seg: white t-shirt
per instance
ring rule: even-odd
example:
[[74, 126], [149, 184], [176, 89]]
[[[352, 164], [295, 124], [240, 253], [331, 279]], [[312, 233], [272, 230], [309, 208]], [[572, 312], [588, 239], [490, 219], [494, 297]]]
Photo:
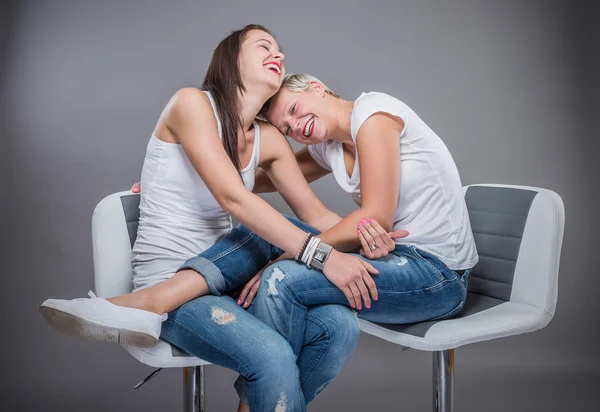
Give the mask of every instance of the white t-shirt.
[[[355, 102], [351, 119], [351, 134], [355, 144], [358, 132], [362, 124], [375, 113], [384, 112], [401, 118], [404, 122], [404, 128], [400, 136], [401, 160], [401, 176], [399, 197], [392, 230], [405, 229], [411, 234], [405, 238], [395, 240], [398, 245], [413, 245], [438, 257], [452, 270], [471, 269], [479, 260], [472, 232], [459, 174], [452, 157], [446, 146], [433, 130], [427, 126], [411, 108], [401, 101], [384, 93], [371, 92], [362, 94]], [[337, 182], [344, 191], [351, 194], [356, 204], [361, 205], [359, 157], [357, 153], [352, 176], [348, 176], [345, 165], [342, 144], [332, 140], [308, 147], [309, 152], [316, 162], [327, 170], [331, 170]]]

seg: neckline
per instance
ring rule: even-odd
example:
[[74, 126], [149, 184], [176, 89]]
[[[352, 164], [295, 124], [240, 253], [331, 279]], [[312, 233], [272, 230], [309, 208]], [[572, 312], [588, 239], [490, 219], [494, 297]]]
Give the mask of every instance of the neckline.
[[[255, 159], [257, 152], [260, 139], [260, 128], [255, 119], [253, 123], [255, 135], [254, 140], [251, 157], [247, 165], [240, 170], [241, 173], [245, 173], [249, 171], [254, 163], [255, 163]], [[180, 143], [171, 142], [167, 142], [157, 137], [154, 132], [151, 134], [151, 138], [163, 145], [177, 147], [183, 150], [183, 148]], [[220, 137], [221, 141], [222, 141], [221, 135]]]
[[345, 177], [347, 182], [351, 183], [355, 182], [356, 177], [359, 164], [358, 151], [355, 142], [355, 148], [354, 152], [355, 158], [354, 165], [351, 174], [349, 176], [346, 168], [344, 152], [343, 144], [339, 142], [336, 142], [337, 150], [339, 158], [340, 157], [343, 168], [343, 173]]
[[254, 130], [255, 136], [254, 134], [254, 139], [251, 157], [247, 165], [240, 170], [241, 173], [244, 173], [248, 171], [252, 166], [255, 162], [255, 158], [257, 149], [257, 144], [259, 143], [260, 137], [260, 129], [258, 124], [255, 119], [253, 122]]
[[362, 96], [367, 94], [363, 92], [354, 102], [353, 109], [351, 115], [350, 126], [351, 136], [355, 146], [354, 152], [355, 160], [351, 175], [349, 176], [346, 169], [344, 153], [343, 143], [337, 142], [337, 148], [338, 154], [341, 158], [341, 160], [343, 167], [343, 172], [347, 182], [350, 183], [355, 183], [357, 176], [357, 171], [359, 166], [359, 162], [358, 149], [356, 143], [356, 138], [353, 133], [354, 129], [355, 118], [354, 114], [356, 107], [356, 103]]

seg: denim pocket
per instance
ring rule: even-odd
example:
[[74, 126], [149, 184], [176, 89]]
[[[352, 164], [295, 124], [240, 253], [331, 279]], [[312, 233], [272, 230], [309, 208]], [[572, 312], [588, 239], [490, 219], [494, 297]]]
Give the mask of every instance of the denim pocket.
[[445, 314], [432, 319], [433, 321], [440, 320], [448, 319], [456, 316], [461, 313], [464, 306], [465, 301], [463, 298], [458, 305], [447, 313]]
[[445, 281], [446, 279], [442, 273], [428, 258], [421, 254], [421, 253], [417, 248], [416, 246], [410, 246], [410, 250], [412, 251], [413, 255], [427, 264], [431, 269], [440, 282]]

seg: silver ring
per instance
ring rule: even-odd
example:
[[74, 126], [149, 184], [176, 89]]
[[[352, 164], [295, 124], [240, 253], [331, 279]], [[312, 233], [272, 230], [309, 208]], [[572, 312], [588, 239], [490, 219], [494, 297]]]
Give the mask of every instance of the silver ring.
[[377, 249], [378, 247], [378, 245], [376, 244], [372, 245], [370, 245], [370, 249], [373, 251]]

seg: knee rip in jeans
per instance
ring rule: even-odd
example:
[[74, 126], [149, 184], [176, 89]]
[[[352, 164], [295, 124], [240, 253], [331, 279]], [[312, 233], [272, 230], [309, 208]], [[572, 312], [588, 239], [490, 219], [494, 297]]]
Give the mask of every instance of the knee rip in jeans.
[[287, 408], [287, 399], [285, 394], [283, 393], [281, 393], [281, 395], [275, 409], [275, 412], [286, 412]]
[[216, 324], [223, 325], [227, 324], [235, 320], [236, 319], [234, 315], [218, 307], [213, 306], [211, 309], [211, 318]]
[[271, 276], [267, 279], [268, 289], [268, 293], [269, 295], [274, 296], [278, 295], [278, 292], [276, 286], [276, 281], [280, 281], [281, 282], [285, 277], [285, 275], [279, 268], [275, 267], [272, 271]]

